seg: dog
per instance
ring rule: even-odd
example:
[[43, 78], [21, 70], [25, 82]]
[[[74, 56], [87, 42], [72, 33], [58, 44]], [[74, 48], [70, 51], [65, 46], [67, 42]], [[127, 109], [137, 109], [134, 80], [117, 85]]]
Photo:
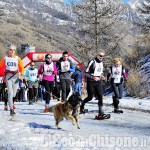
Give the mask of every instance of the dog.
[[56, 127], [59, 129], [61, 129], [61, 127], [59, 127], [59, 123], [64, 119], [62, 118], [66, 118], [67, 120], [71, 120], [73, 125], [75, 125], [76, 124], [78, 129], [80, 129], [79, 122], [79, 117], [80, 107], [82, 100], [80, 97], [79, 93], [74, 93], [67, 99], [69, 100], [65, 102], [61, 102], [51, 107], [49, 107], [49, 112], [53, 112], [54, 113], [54, 117], [56, 122]]

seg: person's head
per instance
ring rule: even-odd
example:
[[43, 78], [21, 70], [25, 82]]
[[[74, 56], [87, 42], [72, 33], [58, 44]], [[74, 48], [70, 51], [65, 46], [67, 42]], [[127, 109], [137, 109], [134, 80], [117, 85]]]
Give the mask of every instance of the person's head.
[[116, 67], [119, 67], [121, 64], [121, 58], [114, 58], [113, 62]]
[[81, 67], [78, 65], [77, 64], [76, 69], [79, 69]]
[[48, 54], [46, 54], [45, 57], [46, 64], [50, 64], [52, 61], [52, 55]]
[[30, 66], [33, 70], [35, 67], [35, 63], [33, 61], [30, 65]]
[[62, 56], [64, 61], [66, 61], [68, 58], [68, 52], [66, 51], [64, 52], [63, 52]]
[[7, 52], [8, 56], [9, 56], [11, 57], [15, 55], [16, 51], [16, 46], [14, 45], [10, 45]]
[[105, 53], [101, 51], [101, 52], [98, 53], [96, 57], [101, 61], [103, 60]]

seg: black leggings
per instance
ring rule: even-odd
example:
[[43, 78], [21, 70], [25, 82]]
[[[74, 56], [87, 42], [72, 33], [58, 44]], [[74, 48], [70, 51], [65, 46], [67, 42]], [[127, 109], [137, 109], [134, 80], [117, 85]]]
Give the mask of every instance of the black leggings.
[[[35, 96], [37, 98], [37, 88], [34, 88], [34, 87], [33, 88], [29, 88], [29, 101], [32, 101]], [[24, 91], [25, 92], [25, 91]], [[24, 94], [25, 94], [25, 93]]]
[[51, 97], [50, 93], [51, 94], [53, 90], [54, 81], [50, 81], [44, 80], [42, 81], [43, 83], [43, 87], [44, 85], [46, 92], [45, 90], [46, 96], [46, 104], [49, 104], [50, 100], [50, 95]]
[[113, 83], [111, 83], [111, 86], [114, 93], [114, 95], [117, 99], [121, 99], [122, 98], [123, 90], [123, 84]]
[[98, 98], [98, 105], [99, 107], [103, 106], [103, 91], [101, 81], [93, 81], [87, 80], [87, 91], [88, 97], [83, 100], [83, 102], [84, 104], [92, 100], [92, 99], [94, 95], [95, 93]]
[[62, 92], [62, 100], [65, 101], [66, 101], [68, 96], [70, 92], [70, 87], [71, 83], [70, 79], [60, 79], [60, 83]]
[[117, 109], [118, 109], [119, 102], [119, 98], [120, 100], [122, 98], [123, 90], [123, 84], [121, 83], [111, 83], [111, 86], [114, 93], [113, 100], [114, 108]]

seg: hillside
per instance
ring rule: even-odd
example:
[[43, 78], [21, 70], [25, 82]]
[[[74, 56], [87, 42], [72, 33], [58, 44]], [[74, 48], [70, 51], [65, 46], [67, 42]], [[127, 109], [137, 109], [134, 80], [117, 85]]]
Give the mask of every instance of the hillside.
[[13, 0], [15, 1], [7, 0], [2, 0], [0, 3], [0, 27], [1, 25], [0, 32], [0, 43], [2, 47], [6, 47], [8, 44], [13, 43], [20, 47], [21, 44], [23, 44], [27, 43], [35, 46], [37, 51], [57, 51], [66, 50], [71, 51], [73, 48], [73, 43], [75, 42], [74, 35], [74, 29], [73, 24], [74, 24], [73, 20], [71, 16], [71, 11], [70, 6], [65, 5], [62, 0], [49, 1], [43, 0]]

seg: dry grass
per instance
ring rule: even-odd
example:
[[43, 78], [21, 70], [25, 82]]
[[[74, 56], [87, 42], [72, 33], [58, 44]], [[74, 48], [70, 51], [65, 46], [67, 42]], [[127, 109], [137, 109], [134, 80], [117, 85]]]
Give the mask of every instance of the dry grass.
[[128, 79], [126, 84], [129, 94], [129, 95], [138, 97], [142, 98], [148, 96], [147, 86], [148, 86], [146, 81], [144, 81], [143, 77], [139, 72], [138, 70], [136, 70], [132, 71], [128, 76]]

